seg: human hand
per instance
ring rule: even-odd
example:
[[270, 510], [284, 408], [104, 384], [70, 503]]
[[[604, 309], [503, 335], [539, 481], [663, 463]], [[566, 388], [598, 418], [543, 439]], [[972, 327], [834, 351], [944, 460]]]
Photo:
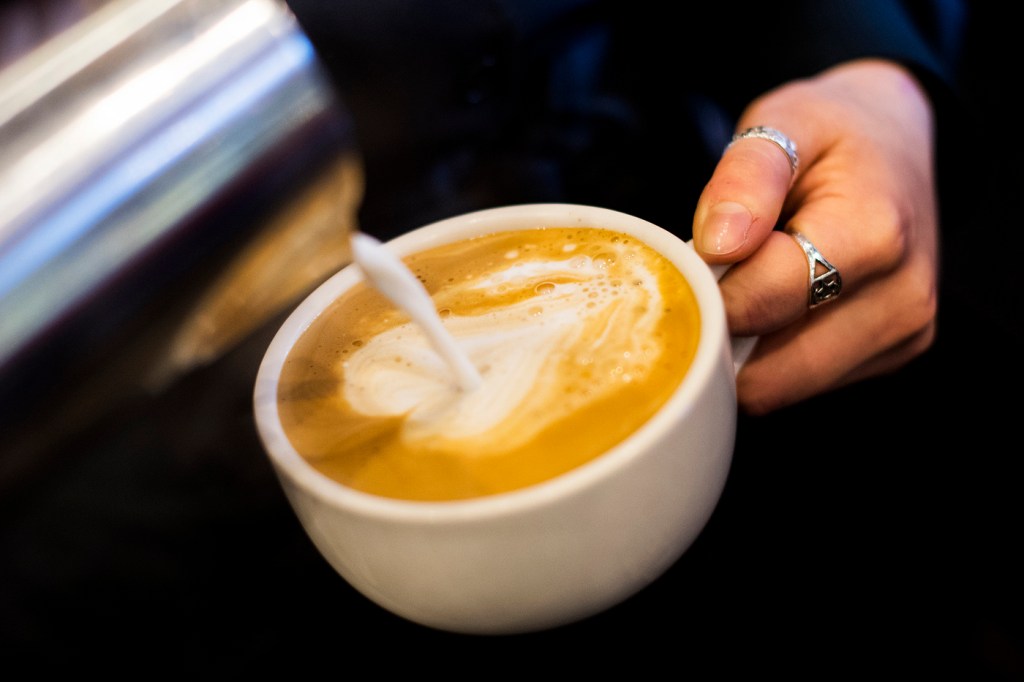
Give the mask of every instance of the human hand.
[[[901, 66], [881, 60], [863, 60], [837, 66], [812, 79], [785, 84], [750, 103], [738, 122], [738, 130], [761, 125], [782, 131], [798, 146], [799, 166], [794, 177], [787, 157], [773, 141], [755, 138], [740, 139], [726, 150], [698, 202], [693, 221], [694, 246], [708, 263], [736, 263], [720, 281], [731, 334], [761, 337], [737, 378], [739, 406], [749, 414], [763, 414], [839, 387], [897, 369], [927, 349], [935, 338], [938, 276], [938, 216], [933, 161], [933, 119], [930, 103], [917, 81]], [[772, 229], [777, 225], [792, 227], [806, 236], [842, 276], [842, 294], [823, 305], [808, 309], [808, 257], [790, 234]]]

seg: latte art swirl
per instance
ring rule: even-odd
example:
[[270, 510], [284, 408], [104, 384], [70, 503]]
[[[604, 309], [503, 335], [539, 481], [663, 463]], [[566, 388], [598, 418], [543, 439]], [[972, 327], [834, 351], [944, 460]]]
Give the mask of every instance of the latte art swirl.
[[444, 323], [481, 373], [484, 385], [471, 392], [461, 392], [453, 380], [450, 369], [431, 348], [428, 339], [413, 323], [405, 323], [372, 337], [343, 364], [344, 398], [355, 411], [371, 417], [405, 417], [401, 436], [410, 442], [432, 443], [434, 447], [446, 442], [484, 440], [470, 450], [478, 455], [499, 454], [533, 438], [540, 430], [616, 390], [619, 384], [642, 380], [663, 350], [653, 344], [663, 302], [654, 273], [634, 245], [619, 242], [598, 256], [581, 255], [555, 260], [510, 260], [506, 268], [448, 285], [433, 295], [443, 310], [471, 297], [502, 302], [491, 309], [471, 314], [448, 314]]
[[356, 489], [384, 496], [422, 500], [462, 499], [498, 493], [538, 483], [583, 464], [608, 450], [640, 428], [678, 388], [695, 354], [700, 331], [699, 309], [690, 286], [673, 264], [645, 244], [625, 234], [596, 228], [549, 227], [497, 233], [440, 246], [403, 259], [428, 290], [447, 328], [481, 375], [482, 385], [464, 392], [425, 334], [380, 293], [361, 283], [341, 296], [311, 324], [291, 350], [281, 374], [277, 400], [281, 422], [295, 449], [322, 473]]

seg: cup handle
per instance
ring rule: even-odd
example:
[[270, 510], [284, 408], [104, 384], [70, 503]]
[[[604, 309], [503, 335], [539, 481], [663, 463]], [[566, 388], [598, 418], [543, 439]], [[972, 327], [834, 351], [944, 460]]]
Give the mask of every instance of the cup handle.
[[[732, 336], [732, 356], [734, 365], [734, 369], [737, 374], [748, 359], [756, 344], [759, 338], [758, 336], [746, 337]], [[709, 266], [716, 280], [720, 280], [732, 264], [717, 264]], [[692, 247], [692, 240], [686, 242]]]

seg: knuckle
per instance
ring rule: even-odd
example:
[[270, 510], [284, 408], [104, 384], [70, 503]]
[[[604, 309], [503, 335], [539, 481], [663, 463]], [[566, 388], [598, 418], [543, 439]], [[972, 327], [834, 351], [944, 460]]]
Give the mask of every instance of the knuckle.
[[917, 335], [930, 328], [934, 329], [938, 311], [938, 290], [936, 277], [931, 269], [923, 267], [909, 267], [901, 279], [900, 289], [903, 293], [904, 299], [901, 318], [909, 335]]
[[909, 248], [908, 235], [906, 228], [907, 221], [902, 211], [892, 204], [886, 202], [870, 206], [867, 224], [872, 226], [863, 233], [864, 247], [871, 260], [887, 269], [895, 268], [905, 260]]
[[922, 353], [930, 347], [934, 341], [936, 334], [937, 298], [933, 294], [920, 297], [910, 308], [907, 316], [909, 336], [913, 341], [911, 345], [916, 348], [915, 355]]
[[909, 351], [913, 357], [921, 355], [927, 351], [934, 345], [937, 334], [937, 323], [933, 320], [922, 329], [913, 339], [909, 347]]

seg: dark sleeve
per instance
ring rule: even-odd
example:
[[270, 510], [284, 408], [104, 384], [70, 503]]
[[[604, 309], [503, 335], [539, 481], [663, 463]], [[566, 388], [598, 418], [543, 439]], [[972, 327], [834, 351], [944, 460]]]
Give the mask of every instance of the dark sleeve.
[[735, 116], [755, 97], [782, 83], [811, 76], [841, 63], [868, 57], [889, 59], [904, 64], [925, 80], [928, 88], [950, 87], [954, 82], [963, 39], [966, 4], [960, 0], [837, 0], [832, 2], [808, 1], [753, 5], [727, 3], [701, 4], [676, 21], [664, 16], [653, 22], [639, 14], [632, 19], [635, 45], [650, 52], [652, 68], [667, 82], [671, 71], [680, 75], [678, 79], [710, 95]]
[[[791, 70], [790, 76], [813, 73], [831, 65], [868, 56], [880, 57], [898, 61], [918, 69], [949, 77], [953, 52], [955, 39], [945, 34], [944, 27], [948, 21], [955, 21], [956, 3], [901, 2], [889, 0], [857, 0], [857, 2], [804, 2], [802, 11], [794, 15], [789, 34], [800, 44], [781, 51], [781, 68]], [[779, 35], [785, 35], [785, 26], [778, 26]]]
[[961, 131], [972, 128], [970, 102], [962, 81], [968, 26], [970, 18], [968, 3], [958, 0], [860, 0], [856, 2], [805, 2], [807, 27], [803, 33], [809, 41], [808, 50], [793, 50], [793, 68], [810, 71], [821, 67], [814, 60], [841, 62], [864, 56], [882, 57], [901, 63], [912, 71], [929, 96], [935, 119], [935, 159], [937, 176], [940, 223], [944, 233], [962, 229], [967, 204], [963, 199], [976, 191], [970, 188], [977, 180], [966, 161], [970, 154]]
[[457, 0], [347, 0], [288, 0], [351, 107], [366, 163], [367, 189], [362, 211], [363, 225], [383, 238], [427, 220], [494, 204], [545, 201], [597, 203], [644, 216], [686, 237], [691, 223], [683, 207], [693, 204], [731, 134], [736, 115], [756, 96], [788, 80], [811, 76], [838, 63], [868, 56], [895, 59], [915, 70], [945, 112], [952, 72], [946, 49], [958, 1], [898, 0], [814, 1], [736, 7], [733, 3], [696, 3], [679, 13], [668, 3], [645, 0], [483, 0], [467, 3]]
[[798, 20], [802, 24], [798, 34], [805, 37], [805, 45], [791, 50], [781, 66], [795, 76], [816, 72], [828, 66], [863, 57], [878, 57], [892, 60], [906, 66], [922, 85], [931, 101], [935, 123], [934, 144], [940, 226], [947, 244], [950, 232], [963, 231], [971, 196], [976, 196], [978, 177], [970, 160], [972, 152], [962, 131], [975, 127], [970, 99], [963, 80], [970, 14], [968, 3], [957, 0], [860, 0], [856, 2], [806, 2]]
[[[647, 129], [657, 131], [656, 148], [668, 150], [676, 159], [699, 160], [697, 172], [676, 188], [708, 177], [735, 129], [737, 118], [754, 98], [782, 84], [814, 76], [831, 67], [863, 58], [880, 58], [899, 62], [913, 72], [929, 94], [937, 121], [941, 184], [945, 187], [957, 185], [962, 167], [947, 160], [963, 156], [959, 138], [947, 132], [963, 129], [963, 104], [957, 81], [965, 29], [966, 3], [961, 0], [813, 0], [767, 4], [695, 3], [677, 16], [646, 0], [631, 0], [615, 19], [623, 28], [628, 54], [637, 55], [628, 65], [631, 103], [639, 102]], [[700, 143], [679, 140], [689, 124]], [[671, 191], [672, 184], [658, 185], [654, 178], [657, 193]], [[956, 196], [942, 191], [942, 199], [950, 204]], [[686, 200], [695, 201], [699, 185]], [[955, 212], [951, 205], [944, 215]]]
[[739, 11], [732, 5], [703, 20], [722, 35], [715, 58], [731, 53], [726, 73], [719, 69], [704, 70], [699, 86], [721, 105], [731, 123], [754, 97], [782, 83], [814, 75], [832, 66], [863, 58], [884, 58], [903, 64], [916, 76], [930, 98], [936, 122], [935, 144], [942, 227], [958, 230], [974, 178], [968, 173], [970, 152], [962, 131], [974, 125], [963, 80], [967, 28], [971, 17], [969, 4], [960, 0], [865, 0], [826, 2], [814, 1], [774, 4], [757, 11]]

